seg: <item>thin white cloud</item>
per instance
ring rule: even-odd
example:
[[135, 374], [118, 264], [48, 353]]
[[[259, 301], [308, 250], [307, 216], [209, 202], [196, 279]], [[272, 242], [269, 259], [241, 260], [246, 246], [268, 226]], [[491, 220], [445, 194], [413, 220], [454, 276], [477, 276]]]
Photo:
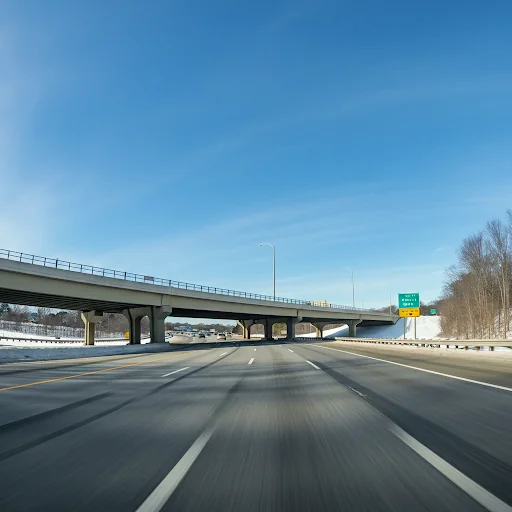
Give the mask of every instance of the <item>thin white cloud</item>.
[[52, 229], [52, 225], [55, 220], [53, 216], [58, 199], [51, 189], [51, 179], [45, 179], [45, 176], [27, 177], [23, 168], [23, 155], [30, 151], [30, 145], [24, 141], [24, 133], [29, 122], [31, 113], [42, 94], [42, 82], [30, 66], [22, 64], [23, 60], [18, 53], [22, 38], [18, 34], [2, 25], [0, 35], [0, 120], [0, 247], [22, 251], [39, 251], [44, 245]]

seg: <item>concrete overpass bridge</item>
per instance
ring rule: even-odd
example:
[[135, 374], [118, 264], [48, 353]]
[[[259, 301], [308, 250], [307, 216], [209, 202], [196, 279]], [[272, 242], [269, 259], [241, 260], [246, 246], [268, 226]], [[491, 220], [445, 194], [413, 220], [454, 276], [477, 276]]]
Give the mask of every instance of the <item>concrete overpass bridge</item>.
[[94, 345], [95, 323], [100, 320], [104, 312], [122, 313], [129, 320], [130, 344], [140, 343], [141, 328], [140, 323], [144, 315], [149, 317], [152, 342], [165, 342], [164, 321], [168, 316], [238, 320], [243, 329], [244, 337], [249, 338], [251, 324], [264, 324], [265, 338], [271, 339], [273, 323], [282, 322], [287, 323], [287, 338], [295, 338], [295, 325], [300, 322], [311, 322], [321, 337], [325, 325], [335, 323], [348, 323], [350, 336], [356, 336], [356, 325], [380, 325], [397, 323], [398, 317], [388, 313], [331, 304], [314, 305], [309, 301], [276, 297], [192, 284], [96, 267], [0, 249], [0, 302], [81, 311], [86, 330], [85, 344]]

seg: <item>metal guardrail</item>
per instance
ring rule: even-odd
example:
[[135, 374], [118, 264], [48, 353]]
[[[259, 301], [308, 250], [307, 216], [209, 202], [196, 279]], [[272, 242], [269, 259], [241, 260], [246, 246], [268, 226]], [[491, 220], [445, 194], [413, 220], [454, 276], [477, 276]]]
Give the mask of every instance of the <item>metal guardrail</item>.
[[[30, 338], [19, 336], [0, 336], [0, 343], [2, 340], [17, 341], [21, 341], [41, 343], [72, 343], [83, 344], [85, 340], [81, 339], [71, 338], [73, 339], [59, 338], [48, 339], [40, 338]], [[128, 343], [130, 341], [123, 337], [124, 338], [113, 338], [95, 339], [95, 343], [124, 341]]]
[[366, 311], [370, 312], [375, 310], [332, 304], [333, 303], [320, 304], [316, 304], [312, 301], [294, 299], [257, 294], [195, 284], [120, 271], [71, 262], [63, 260], [45, 257], [4, 249], [0, 249], [0, 258], [47, 267], [65, 270], [97, 276], [114, 278], [129, 281], [138, 282], [195, 291], [261, 300], [284, 303], [322, 307], [355, 311]]
[[507, 347], [512, 348], [512, 340], [491, 340], [487, 339], [459, 340], [444, 340], [423, 339], [411, 340], [395, 339], [373, 338], [358, 338], [334, 337], [334, 340], [355, 343], [368, 343], [394, 345], [431, 346], [445, 346], [468, 347]]

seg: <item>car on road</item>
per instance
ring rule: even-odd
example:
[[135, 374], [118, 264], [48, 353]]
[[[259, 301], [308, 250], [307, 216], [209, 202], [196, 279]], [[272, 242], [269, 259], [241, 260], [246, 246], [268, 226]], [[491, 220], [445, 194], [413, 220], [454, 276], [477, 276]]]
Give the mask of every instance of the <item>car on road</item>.
[[217, 336], [217, 340], [226, 340], [226, 335], [224, 334], [220, 334]]
[[204, 333], [199, 333], [198, 337], [201, 338], [205, 338], [206, 337]]

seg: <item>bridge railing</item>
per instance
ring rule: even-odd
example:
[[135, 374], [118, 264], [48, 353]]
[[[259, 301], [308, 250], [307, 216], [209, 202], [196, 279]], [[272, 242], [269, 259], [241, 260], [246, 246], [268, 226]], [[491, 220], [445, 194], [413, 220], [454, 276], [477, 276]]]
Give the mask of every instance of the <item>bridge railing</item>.
[[64, 260], [40, 256], [4, 249], [0, 249], [0, 258], [47, 267], [71, 271], [86, 274], [123, 280], [178, 288], [188, 290], [246, 298], [284, 303], [357, 311], [374, 311], [371, 309], [359, 308], [323, 302], [317, 303], [313, 301], [285, 298], [239, 291], [184, 282], [159, 278], [152, 276], [138, 274], [71, 262]]

